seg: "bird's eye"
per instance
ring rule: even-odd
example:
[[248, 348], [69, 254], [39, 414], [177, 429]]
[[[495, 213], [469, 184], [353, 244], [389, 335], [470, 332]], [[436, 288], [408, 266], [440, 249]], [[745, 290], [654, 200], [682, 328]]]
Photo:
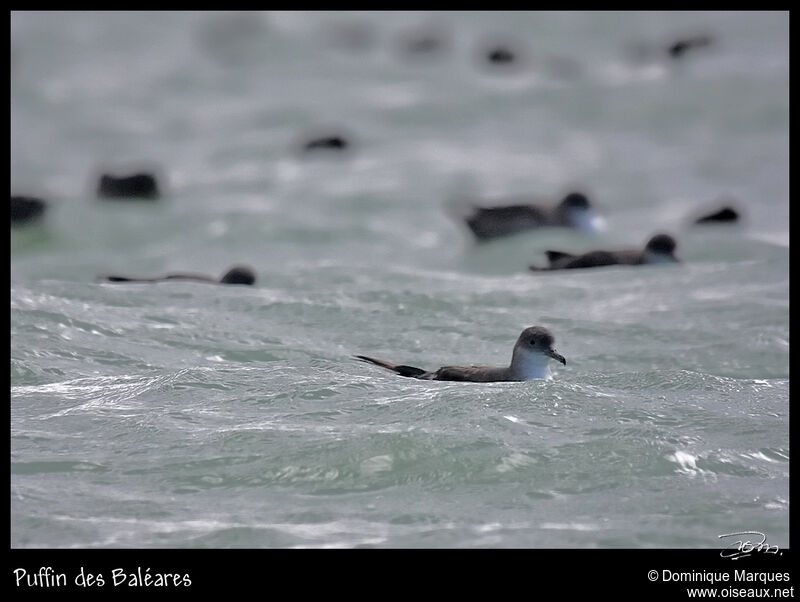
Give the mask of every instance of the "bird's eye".
[[536, 342], [533, 338], [530, 342], [531, 345], [534, 346], [535, 346]]

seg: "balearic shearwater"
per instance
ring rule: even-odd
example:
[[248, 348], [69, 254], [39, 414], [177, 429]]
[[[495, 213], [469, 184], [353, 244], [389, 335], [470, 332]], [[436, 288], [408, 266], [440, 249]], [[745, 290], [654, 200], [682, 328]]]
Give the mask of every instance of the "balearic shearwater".
[[383, 367], [403, 376], [426, 380], [479, 382], [520, 381], [550, 378], [549, 362], [552, 358], [566, 365], [566, 359], [553, 348], [554, 338], [549, 330], [541, 326], [532, 326], [524, 330], [520, 335], [514, 347], [510, 367], [458, 366], [444, 366], [435, 371], [429, 371], [406, 365], [401, 365], [361, 355], [353, 356], [357, 359]]
[[117, 176], [104, 174], [100, 177], [97, 188], [97, 195], [100, 198], [117, 199], [132, 198], [153, 199], [158, 199], [160, 194], [156, 178], [152, 175], [148, 173], [138, 173], [128, 176]]
[[303, 151], [308, 152], [319, 150], [325, 150], [342, 151], [347, 150], [349, 143], [347, 139], [340, 135], [331, 135], [311, 139], [303, 144]]
[[32, 197], [10, 195], [10, 216], [11, 226], [25, 225], [39, 220], [46, 210], [48, 205], [44, 200]]
[[716, 211], [698, 218], [693, 222], [696, 224], [732, 223], [739, 221], [739, 213], [731, 207], [726, 206]]
[[528, 266], [531, 271], [541, 271], [599, 267], [615, 265], [637, 265], [680, 262], [674, 254], [676, 242], [672, 237], [666, 234], [658, 234], [649, 239], [643, 250], [633, 249], [625, 249], [612, 251], [598, 250], [576, 255], [559, 251], [547, 250], [546, 254], [550, 263], [549, 267]]
[[134, 283], [147, 282], [158, 282], [172, 280], [177, 280], [229, 284], [239, 284], [250, 285], [254, 284], [256, 278], [255, 273], [251, 268], [244, 266], [235, 266], [229, 270], [219, 279], [212, 278], [208, 276], [196, 274], [175, 273], [157, 277], [152, 277], [134, 278], [122, 276], [104, 276], [100, 279], [105, 282], [130, 282]]
[[698, 36], [683, 38], [677, 40], [667, 48], [668, 54], [674, 59], [678, 59], [684, 56], [687, 51], [708, 46], [713, 42], [713, 38], [708, 35], [696, 35]]
[[506, 46], [497, 46], [488, 50], [486, 54], [486, 58], [488, 62], [496, 64], [505, 64], [514, 62], [515, 58], [516, 58], [514, 52]]
[[588, 232], [595, 232], [600, 229], [602, 221], [592, 207], [587, 197], [579, 192], [570, 192], [557, 205], [550, 207], [531, 204], [523, 204], [489, 207], [472, 206], [469, 214], [462, 216], [467, 225], [478, 240], [486, 240], [542, 227], [569, 227]]

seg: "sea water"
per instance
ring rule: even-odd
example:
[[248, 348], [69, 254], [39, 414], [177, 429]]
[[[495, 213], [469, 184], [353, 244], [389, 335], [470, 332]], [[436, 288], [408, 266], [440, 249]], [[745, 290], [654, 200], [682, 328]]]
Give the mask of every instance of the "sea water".
[[[573, 547], [720, 547], [719, 534], [755, 529], [781, 548], [788, 545], [789, 436], [788, 13], [695, 13], [79, 13], [11, 13], [11, 194], [39, 195], [51, 203], [42, 224], [11, 230], [11, 546], [16, 547]], [[594, 202], [608, 226], [598, 237], [556, 228], [478, 244], [450, 209], [468, 199], [540, 198], [553, 203], [570, 190], [581, 190]], [[534, 323], [549, 327], [567, 364], [552, 363], [553, 380], [488, 384], [414, 381], [352, 359], [358, 353], [432, 370], [446, 364], [507, 366], [517, 334]], [[544, 251], [637, 247], [662, 230], [676, 236], [680, 265], [532, 273], [526, 266], [545, 263]], [[102, 202], [94, 197], [99, 173], [154, 170], [164, 191], [158, 202]], [[98, 282], [98, 276], [195, 272], [217, 277], [233, 264], [249, 264], [258, 274], [254, 287], [178, 282], [124, 285]], [[740, 225], [694, 228], [690, 219], [732, 201], [745, 218]], [[343, 151], [302, 152], [303, 141], [314, 135], [342, 135], [351, 144]], [[663, 50], [679, 37], [712, 35], [713, 43], [674, 60]], [[513, 64], [488, 64], [486, 49], [501, 43], [516, 52]], [[431, 50], [408, 50], [408, 40], [426, 33], [440, 41]]]

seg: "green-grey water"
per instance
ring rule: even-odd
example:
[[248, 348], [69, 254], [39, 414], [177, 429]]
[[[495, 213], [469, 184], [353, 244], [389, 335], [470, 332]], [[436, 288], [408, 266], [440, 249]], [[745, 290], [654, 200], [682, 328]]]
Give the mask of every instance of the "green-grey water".
[[[774, 545], [788, 546], [789, 432], [788, 13], [43, 13], [12, 13], [11, 193], [39, 195], [52, 202], [43, 223], [11, 232], [11, 545], [15, 547], [719, 547], [717, 535], [743, 530], [763, 531]], [[563, 230], [540, 231], [477, 245], [445, 207], [464, 194], [493, 199], [527, 193], [555, 199], [574, 187], [585, 191], [603, 212], [608, 228], [596, 237]], [[553, 364], [553, 380], [482, 384], [405, 379], [351, 358], [359, 353], [431, 369], [446, 364], [507, 365], [517, 334], [534, 323], [550, 327], [567, 365]], [[681, 265], [531, 273], [526, 266], [544, 262], [543, 250], [640, 246], [657, 230], [674, 234]], [[94, 199], [94, 179], [101, 170], [157, 165], [167, 192], [159, 202], [109, 203]], [[253, 287], [176, 282], [126, 285], [97, 282], [99, 274], [153, 275], [184, 270], [217, 276], [237, 262], [251, 265], [259, 278]], [[640, 41], [663, 46], [677, 35], [711, 31], [715, 43], [678, 61], [630, 54]], [[739, 226], [691, 227], [688, 218], [727, 194], [746, 214]], [[483, 42], [505, 36], [525, 52], [518, 69], [490, 70], [479, 62]], [[437, 54], [407, 57], [399, 48], [404, 34], [432, 23], [448, 42]], [[297, 150], [305, 134], [336, 130], [354, 141], [348, 152], [305, 156]], [[343, 26], [370, 32], [359, 45], [342, 43]]]

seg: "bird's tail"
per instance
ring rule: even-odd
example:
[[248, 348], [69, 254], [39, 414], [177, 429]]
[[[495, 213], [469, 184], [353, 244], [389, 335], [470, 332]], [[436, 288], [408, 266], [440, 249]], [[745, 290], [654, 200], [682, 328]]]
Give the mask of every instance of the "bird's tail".
[[426, 371], [415, 367], [395, 364], [390, 362], [361, 355], [354, 355], [355, 358], [365, 362], [377, 365], [394, 372], [402, 376], [408, 377], [421, 378], [426, 374]]
[[545, 253], [547, 256], [548, 260], [551, 264], [555, 261], [565, 258], [571, 258], [576, 256], [572, 254], [564, 252], [551, 250], [547, 250]]
[[135, 281], [135, 279], [127, 277], [122, 276], [110, 275], [105, 275], [101, 276], [98, 276], [97, 279], [98, 282], [130, 282]]
[[128, 277], [116, 275], [104, 275], [102, 276], [98, 276], [96, 280], [99, 282], [131, 282], [135, 283], [148, 282], [154, 282], [158, 280], [157, 278], [142, 278]]

